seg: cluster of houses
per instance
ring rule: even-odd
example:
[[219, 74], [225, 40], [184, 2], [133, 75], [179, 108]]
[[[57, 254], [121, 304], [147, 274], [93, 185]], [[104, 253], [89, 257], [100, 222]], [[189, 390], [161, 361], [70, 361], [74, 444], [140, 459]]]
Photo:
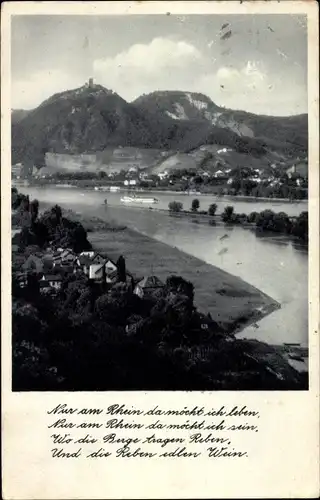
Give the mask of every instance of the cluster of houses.
[[[45, 294], [49, 293], [54, 294], [58, 292], [62, 285], [63, 278], [67, 275], [80, 273], [84, 273], [88, 279], [95, 283], [105, 283], [112, 285], [119, 281], [119, 272], [118, 265], [111, 259], [95, 251], [86, 251], [76, 254], [72, 249], [66, 248], [57, 248], [55, 251], [49, 250], [45, 253], [39, 252], [35, 252], [30, 254], [21, 266], [21, 271], [14, 274], [21, 288], [26, 287], [28, 283], [28, 276], [31, 273], [39, 276], [39, 284], [40, 292]], [[162, 282], [157, 276], [146, 276], [141, 281], [136, 282], [132, 274], [127, 272], [124, 265], [122, 281], [131, 286], [134, 293], [141, 297], [145, 297], [164, 287]]]

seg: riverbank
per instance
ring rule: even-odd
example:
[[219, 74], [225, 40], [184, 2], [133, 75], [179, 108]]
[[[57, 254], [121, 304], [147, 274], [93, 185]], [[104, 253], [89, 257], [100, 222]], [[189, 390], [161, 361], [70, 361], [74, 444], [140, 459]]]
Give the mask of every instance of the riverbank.
[[[289, 364], [276, 346], [272, 346], [265, 332], [258, 340], [236, 336], [244, 327], [266, 315], [279, 306], [274, 300], [244, 281], [250, 277], [250, 270], [240, 273], [241, 279], [219, 269], [219, 261], [205, 263], [200, 251], [201, 241], [196, 236], [192, 239], [198, 253], [190, 253], [176, 240], [177, 249], [170, 237], [158, 241], [156, 231], [147, 232], [133, 221], [126, 210], [104, 210], [87, 197], [84, 203], [69, 198], [53, 199], [53, 206], [45, 210], [50, 197], [45, 195], [46, 205], [42, 207], [37, 200], [30, 201], [29, 197], [13, 192], [12, 210], [19, 209], [33, 224], [21, 233], [16, 251], [20, 260], [13, 271], [12, 301], [13, 331], [13, 390], [282, 390], [300, 390], [308, 387], [308, 374], [301, 374]], [[151, 298], [147, 293], [138, 298], [140, 287], [136, 288], [141, 278], [150, 275], [160, 276], [163, 282]], [[96, 250], [91, 256], [88, 280], [88, 262], [79, 261], [81, 251]], [[148, 213], [137, 218], [147, 218], [147, 224], [153, 226], [162, 217]], [[102, 278], [93, 274], [96, 258], [102, 263]], [[26, 274], [20, 271], [30, 258], [37, 259], [38, 273], [33, 259]], [[115, 261], [116, 273], [110, 273], [110, 266], [105, 266], [109, 256]], [[179, 224], [172, 219], [172, 230], [177, 231]], [[224, 234], [221, 228], [216, 230], [218, 239]], [[186, 236], [190, 240], [190, 223]], [[72, 264], [66, 266], [66, 256]], [[263, 290], [272, 296], [272, 290]], [[297, 363], [301, 356], [295, 355]], [[70, 248], [66, 254], [64, 248]]]
[[181, 276], [194, 284], [195, 290], [195, 304], [201, 312], [211, 314], [212, 319], [218, 323], [226, 332], [238, 332], [247, 326], [259, 320], [280, 307], [277, 302], [242, 280], [177, 249], [129, 229], [114, 234], [99, 232], [90, 233], [89, 240], [95, 249], [108, 253], [114, 260], [121, 254], [125, 255], [128, 268], [134, 270], [143, 276], [150, 275], [156, 275], [163, 280], [169, 275]]
[[[301, 223], [305, 225], [305, 232], [307, 231], [307, 223], [300, 217], [307, 212], [302, 212], [299, 216], [295, 216], [290, 218], [283, 212], [279, 213], [267, 210], [277, 219], [272, 225], [270, 222], [270, 214], [265, 216], [269, 221], [261, 221], [257, 224], [257, 215], [265, 219], [264, 212], [253, 212], [249, 214], [236, 214], [232, 211], [232, 217], [228, 220], [224, 220], [223, 212], [217, 213], [211, 215], [206, 211], [198, 210], [200, 211], [185, 210], [173, 211], [166, 208], [159, 208], [152, 206], [145, 206], [129, 204], [122, 204], [122, 208], [129, 210], [160, 213], [168, 217], [179, 219], [187, 219], [194, 223], [205, 225], [206, 224], [216, 227], [240, 227], [245, 230], [253, 231], [257, 237], [265, 237], [269, 239], [286, 242], [291, 241], [293, 245], [298, 245], [307, 249], [308, 247], [308, 240], [307, 233], [302, 232], [302, 235], [293, 228], [296, 224], [302, 230]], [[107, 205], [102, 204], [106, 209], [119, 207], [117, 204], [111, 203]]]
[[172, 189], [140, 187], [129, 189], [125, 186], [117, 184], [106, 185], [104, 181], [99, 181], [95, 180], [88, 183], [88, 181], [77, 181], [77, 180], [59, 183], [55, 182], [40, 181], [36, 182], [28, 181], [28, 184], [24, 184], [24, 181], [17, 181], [13, 179], [11, 184], [14, 185], [28, 187], [79, 188], [92, 191], [99, 187], [98, 191], [106, 192], [106, 193], [110, 192], [110, 187], [117, 187], [117, 192], [123, 193], [128, 191], [132, 192], [161, 194], [168, 195], [168, 194], [177, 196], [186, 195], [190, 196], [190, 198], [199, 196], [204, 197], [213, 197], [219, 201], [243, 201], [255, 203], [261, 202], [268, 203], [283, 203], [291, 205], [302, 204], [308, 205], [308, 200], [304, 199], [291, 200], [287, 198], [244, 196], [246, 195], [236, 195], [218, 194], [214, 192], [205, 192], [201, 191], [197, 192], [176, 190], [177, 189]]
[[259, 197], [241, 195], [237, 195], [217, 194], [213, 192], [205, 192], [201, 191], [197, 192], [166, 190], [153, 188], [149, 189], [147, 188], [143, 188], [142, 191], [161, 194], [166, 194], [187, 195], [191, 197], [203, 196], [214, 197], [221, 200], [239, 201], [258, 202], [266, 202], [275, 203], [275, 202], [292, 204], [303, 203], [307, 204], [309, 200], [301, 199], [295, 200], [291, 200], [287, 198], [281, 198]]
[[[164, 281], [168, 275], [180, 275], [194, 284], [195, 295], [194, 302], [200, 312], [209, 313], [214, 321], [218, 323], [221, 329], [228, 333], [238, 334], [249, 326], [259, 326], [255, 324], [281, 307], [279, 303], [258, 289], [239, 278], [182, 251], [130, 229], [112, 230], [108, 227], [107, 231], [101, 230], [101, 224], [87, 237], [96, 250], [106, 253], [115, 261], [121, 253], [125, 255], [128, 268], [133, 275], [144, 276], [154, 274]], [[308, 356], [300, 346], [276, 345], [268, 345], [263, 338], [256, 340], [243, 338], [242, 342], [252, 349], [252, 356], [258, 362], [262, 360], [267, 361], [274, 371], [282, 376], [287, 377], [288, 364], [298, 371], [307, 375], [308, 369]], [[92, 219], [78, 213], [76, 217], [83, 225], [92, 224]], [[304, 356], [302, 362], [295, 362], [291, 359], [292, 355]]]
[[125, 256], [128, 268], [134, 275], [142, 276], [156, 275], [164, 281], [168, 275], [182, 276], [194, 284], [195, 292], [195, 304], [201, 312], [210, 313], [213, 320], [219, 324], [224, 331], [236, 333], [279, 308], [280, 304], [256, 288], [242, 280], [220, 269], [182, 251], [123, 226], [104, 221], [96, 217], [90, 217], [79, 212], [76, 213], [68, 210], [68, 217], [81, 222], [85, 229], [92, 228], [87, 237], [95, 249], [107, 254], [115, 261], [121, 254]]

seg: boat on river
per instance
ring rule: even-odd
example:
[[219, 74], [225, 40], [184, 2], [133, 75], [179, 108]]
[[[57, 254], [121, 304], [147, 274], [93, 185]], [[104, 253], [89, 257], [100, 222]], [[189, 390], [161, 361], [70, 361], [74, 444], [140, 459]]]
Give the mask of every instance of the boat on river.
[[124, 196], [120, 199], [122, 203], [143, 203], [154, 204], [159, 203], [159, 200], [157, 198], [151, 197], [147, 197], [132, 195], [128, 196]]

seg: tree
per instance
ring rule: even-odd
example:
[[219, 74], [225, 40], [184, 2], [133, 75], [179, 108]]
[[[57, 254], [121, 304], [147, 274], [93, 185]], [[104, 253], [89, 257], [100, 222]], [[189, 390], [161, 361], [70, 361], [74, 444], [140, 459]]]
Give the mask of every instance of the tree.
[[197, 184], [201, 184], [203, 183], [203, 179], [200, 175], [196, 175], [193, 180], [194, 183]]
[[32, 223], [34, 223], [36, 220], [38, 216], [39, 208], [39, 201], [36, 199], [34, 199], [30, 204], [30, 210]]
[[19, 245], [23, 248], [25, 248], [29, 243], [29, 229], [26, 227], [22, 227], [22, 229], [20, 233], [19, 234], [20, 240]]
[[210, 216], [214, 216], [216, 214], [217, 208], [217, 204], [214, 203], [209, 206], [208, 213]]
[[226, 206], [223, 212], [221, 217], [224, 222], [231, 222], [232, 219], [234, 214], [234, 207], [232, 206]]
[[39, 281], [39, 280], [34, 268], [34, 272], [28, 274], [27, 281], [27, 291], [28, 289], [29, 298], [33, 299], [39, 295], [40, 288]]
[[173, 201], [169, 203], [168, 207], [170, 212], [180, 212], [183, 208], [183, 204], [181, 202]]
[[99, 319], [113, 325], [118, 325], [125, 324], [127, 316], [131, 313], [130, 308], [130, 303], [132, 295], [129, 292], [129, 288], [123, 283], [117, 283], [111, 288], [109, 292], [100, 296], [95, 303], [95, 311]]
[[308, 241], [308, 212], [304, 210], [299, 216], [293, 223], [291, 233], [295, 236], [305, 241]]
[[62, 210], [60, 206], [59, 205], [55, 205], [51, 210], [52, 214], [56, 217], [57, 223], [58, 224], [60, 224], [62, 217]]
[[30, 204], [29, 195], [25, 195], [22, 200], [19, 209], [20, 207], [21, 212], [28, 212], [29, 210]]
[[194, 294], [194, 285], [190, 282], [179, 276], [171, 275], [173, 276], [168, 277], [166, 281], [165, 290], [168, 293], [172, 293], [172, 292], [181, 294], [185, 295], [190, 299], [192, 304], [193, 304]]
[[199, 210], [200, 204], [200, 203], [198, 199], [194, 199], [192, 202], [191, 210], [194, 212], [197, 212], [198, 208]]
[[273, 224], [274, 212], [271, 210], [267, 209], [263, 211], [262, 211], [257, 218], [256, 222], [256, 226], [263, 231], [266, 230], [272, 230]]
[[274, 216], [272, 222], [272, 229], [277, 232], [283, 233], [283, 232], [287, 233], [291, 226], [290, 220], [288, 216], [285, 212], [281, 212], [274, 214]]
[[33, 232], [35, 235], [37, 243], [40, 247], [42, 247], [48, 242], [49, 236], [48, 230], [46, 226], [42, 222], [38, 221], [36, 221], [33, 225]]
[[117, 264], [117, 269], [118, 281], [122, 282], [126, 282], [126, 266], [124, 257], [121, 254], [117, 261], [116, 266]]
[[247, 217], [247, 221], [250, 223], [256, 223], [258, 216], [259, 218], [259, 213], [255, 211], [251, 212]]

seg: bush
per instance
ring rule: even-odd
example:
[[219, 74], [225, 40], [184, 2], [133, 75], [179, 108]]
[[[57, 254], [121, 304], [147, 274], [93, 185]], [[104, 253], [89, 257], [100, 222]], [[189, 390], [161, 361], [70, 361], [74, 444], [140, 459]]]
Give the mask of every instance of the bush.
[[183, 207], [183, 204], [181, 202], [173, 201], [169, 203], [168, 207], [170, 212], [177, 212], [175, 213], [182, 211]]
[[247, 221], [250, 223], [256, 223], [257, 220], [259, 216], [259, 213], [255, 211], [251, 212], [247, 217]]
[[273, 224], [274, 213], [272, 210], [266, 209], [260, 213], [256, 220], [256, 226], [262, 230], [272, 230]]
[[217, 204], [214, 203], [209, 206], [208, 213], [210, 216], [214, 216], [216, 214], [217, 208]]
[[293, 223], [291, 231], [292, 234], [297, 237], [307, 242], [308, 240], [308, 212], [304, 210], [299, 216]]
[[233, 220], [234, 211], [234, 207], [232, 206], [226, 206], [223, 212], [221, 217], [224, 222], [229, 222]]
[[194, 199], [192, 202], [191, 210], [194, 212], [195, 212], [199, 209], [200, 205], [200, 203], [198, 199]]
[[247, 215], [244, 213], [240, 214], [239, 213], [238, 219], [241, 224], [243, 224], [247, 222]]

